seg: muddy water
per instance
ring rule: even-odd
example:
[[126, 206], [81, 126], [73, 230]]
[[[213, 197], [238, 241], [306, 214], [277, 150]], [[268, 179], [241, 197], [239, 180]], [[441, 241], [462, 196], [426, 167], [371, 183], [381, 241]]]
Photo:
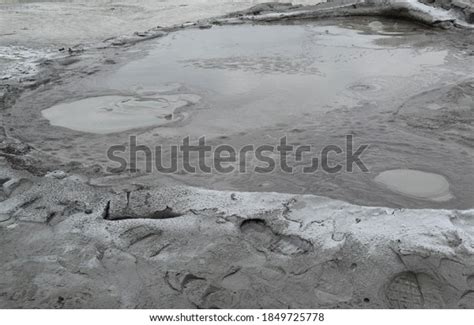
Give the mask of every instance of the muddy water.
[[[422, 51], [418, 53], [409, 48], [395, 50], [375, 44], [375, 40], [383, 40], [387, 36], [373, 35], [361, 35], [354, 31], [337, 27], [285, 26], [264, 26], [256, 27], [242, 26], [238, 27], [216, 28], [210, 31], [190, 31], [179, 33], [159, 42], [144, 59], [128, 64], [105, 81], [109, 88], [124, 93], [137, 86], [151, 88], [170, 83], [179, 83], [211, 101], [212, 110], [200, 111], [185, 131], [193, 136], [208, 135], [219, 135], [223, 132], [240, 132], [287, 122], [289, 118], [330, 111], [342, 105], [353, 106], [362, 98], [387, 98], [399, 96], [417, 82], [416, 78], [425, 70], [441, 65], [448, 51], [442, 50]], [[172, 134], [181, 134], [182, 128], [163, 131]], [[66, 108], [63, 115], [76, 119]]]
[[[323, 114], [343, 105], [354, 107], [361, 98], [387, 98], [399, 96], [417, 82], [416, 78], [423, 71], [442, 64], [447, 54], [446, 50], [436, 50], [416, 52], [409, 48], [395, 50], [375, 44], [375, 40], [383, 40], [386, 36], [374, 35], [361, 35], [356, 31], [333, 26], [329, 27], [301, 26], [242, 26], [236, 27], [215, 28], [209, 31], [190, 31], [179, 33], [159, 42], [144, 59], [128, 64], [105, 81], [110, 89], [125, 91], [135, 86], [156, 87], [170, 82], [179, 83], [205, 98], [210, 109], [200, 111], [186, 128], [185, 132], [193, 136], [240, 132], [287, 122], [292, 118], [300, 118], [306, 114]], [[161, 132], [173, 135], [182, 134], [182, 129], [168, 129]], [[414, 77], [406, 83], [401, 80]]]
[[[238, 150], [247, 144], [276, 146], [284, 135], [292, 145], [310, 145], [313, 155], [296, 156], [294, 152], [287, 155], [294, 170], [290, 173], [278, 168], [280, 158], [275, 154], [277, 169], [271, 173], [256, 173], [253, 168], [263, 164], [254, 157], [247, 157], [234, 165], [238, 170], [246, 160], [247, 171], [227, 174], [179, 171], [169, 176], [155, 171], [145, 174], [147, 158], [140, 154], [135, 181], [150, 184], [176, 182], [219, 189], [319, 194], [359, 204], [401, 207], [462, 208], [473, 207], [473, 154], [470, 139], [459, 141], [446, 135], [439, 129], [410, 127], [396, 115], [399, 110], [410, 99], [434, 89], [453, 86], [474, 76], [474, 59], [461, 50], [446, 46], [446, 34], [426, 30], [419, 26], [390, 20], [359, 19], [342, 22], [307, 23], [284, 25], [214, 27], [208, 30], [187, 30], [174, 33], [132, 50], [145, 55], [111, 71], [107, 71], [50, 91], [40, 102], [44, 113], [34, 120], [43, 139], [23, 131], [22, 137], [34, 142], [36, 147], [62, 160], [116, 167], [104, 155], [111, 144], [127, 144], [130, 135], [138, 135], [138, 145], [163, 146], [161, 157], [166, 166], [172, 162], [170, 144], [178, 144], [188, 135], [192, 142], [204, 135], [210, 145], [229, 144]], [[364, 172], [356, 166], [353, 171], [329, 173], [321, 169], [308, 173], [302, 171], [326, 145], [338, 145], [346, 152], [346, 135], [353, 135], [355, 150], [360, 144], [369, 146], [362, 159], [369, 172]], [[423, 175], [439, 175], [436, 181], [426, 176], [401, 182], [396, 176], [382, 173], [397, 170], [418, 170]], [[179, 108], [180, 119], [175, 118], [175, 107], [168, 102], [168, 98], [193, 97]], [[334, 154], [329, 157], [329, 166], [339, 163], [346, 169], [344, 156]], [[125, 108], [116, 101], [133, 97], [134, 103]], [[199, 158], [191, 155], [191, 163], [197, 165]], [[147, 92], [154, 92], [155, 99], [150, 100]], [[423, 118], [423, 109], [418, 108], [416, 113]], [[467, 90], [458, 96], [470, 96]], [[205, 161], [212, 162], [212, 157], [206, 157]]]

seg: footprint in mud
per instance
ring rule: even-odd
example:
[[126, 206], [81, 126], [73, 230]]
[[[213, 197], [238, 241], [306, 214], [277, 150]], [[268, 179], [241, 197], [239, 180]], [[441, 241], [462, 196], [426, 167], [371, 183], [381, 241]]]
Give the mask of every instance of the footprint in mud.
[[460, 299], [458, 303], [458, 307], [463, 308], [471, 309], [474, 308], [474, 274], [467, 276], [466, 281], [467, 286], [469, 289], [465, 292], [464, 292]]
[[149, 240], [152, 243], [156, 243], [156, 241], [163, 233], [159, 230], [155, 229], [145, 226], [137, 226], [127, 230], [120, 234], [119, 238], [124, 241], [127, 248]]
[[242, 222], [240, 226], [240, 229], [245, 239], [253, 244], [257, 250], [267, 250], [284, 255], [292, 256], [305, 254], [313, 250], [313, 246], [310, 242], [295, 235], [289, 235], [279, 234], [275, 232], [268, 226], [264, 220], [260, 219], [249, 219]]
[[389, 304], [390, 308], [401, 309], [439, 308], [445, 307], [440, 294], [440, 289], [436, 281], [430, 275], [423, 273], [405, 272], [397, 275], [392, 279], [385, 290], [385, 294]]
[[471, 309], [474, 308], [474, 290], [470, 290], [463, 294], [461, 298], [458, 303], [458, 307], [467, 309]]
[[201, 282], [207, 282], [205, 278], [196, 275], [185, 271], [179, 272], [171, 271], [167, 271], [165, 275], [165, 280], [170, 287], [172, 289], [176, 291], [182, 292], [194, 282], [196, 281]]
[[251, 286], [251, 281], [249, 277], [241, 271], [240, 267], [234, 270], [228, 274], [224, 276], [221, 283], [224, 288], [234, 291], [237, 291], [242, 290]]
[[0, 178], [0, 202], [3, 201], [9, 197], [6, 194], [3, 190], [3, 184], [7, 182], [10, 179], [8, 178]]
[[[29, 190], [33, 185], [33, 184], [30, 180], [22, 178], [18, 179], [14, 178], [0, 178], [0, 202], [6, 201], [4, 202], [2, 211], [0, 214], [0, 223], [2, 223], [2, 226], [8, 226], [15, 219], [17, 215], [13, 213], [12, 208], [14, 207], [21, 208], [15, 213], [21, 212], [22, 208], [26, 208], [30, 202], [30, 199], [22, 200], [24, 199], [16, 200], [14, 197], [23, 193]], [[7, 204], [7, 200], [11, 200], [11, 202]]]
[[14, 179], [8, 179], [0, 180], [1, 189], [3, 193], [6, 197], [11, 197], [22, 193], [30, 189], [33, 185], [33, 184], [30, 180], [22, 178], [21, 179], [17, 179], [13, 178]]
[[312, 250], [313, 246], [310, 242], [299, 237], [294, 235], [286, 236], [279, 235], [277, 241], [271, 245], [270, 250], [280, 253], [284, 255], [299, 255], [304, 254]]
[[457, 307], [462, 308], [469, 309], [473, 309], [474, 307], [474, 274], [470, 274], [472, 275], [467, 276], [466, 280], [467, 288], [468, 288], [461, 296], [457, 304]]
[[474, 274], [471, 275], [466, 278], [466, 282], [469, 288], [474, 291]]
[[206, 302], [211, 294], [215, 293], [218, 289], [218, 288], [210, 284], [206, 278], [196, 275], [187, 271], [178, 272], [172, 271], [166, 271], [164, 278], [165, 281], [171, 289], [180, 293], [186, 296], [186, 297], [191, 303], [200, 308], [208, 308]]
[[213, 309], [231, 308], [234, 304], [234, 295], [233, 291], [219, 286], [214, 285], [206, 278], [193, 274], [186, 271], [182, 272], [172, 272], [168, 271], [165, 275], [165, 280], [172, 290], [179, 292], [185, 296], [189, 302], [190, 302], [198, 308]]
[[10, 220], [11, 218], [11, 216], [7, 214], [0, 214], [0, 223], [6, 222]]
[[240, 229], [246, 239], [253, 242], [259, 243], [265, 246], [270, 246], [274, 239], [274, 235], [271, 229], [267, 226], [265, 221], [261, 219], [251, 219], [241, 222]]

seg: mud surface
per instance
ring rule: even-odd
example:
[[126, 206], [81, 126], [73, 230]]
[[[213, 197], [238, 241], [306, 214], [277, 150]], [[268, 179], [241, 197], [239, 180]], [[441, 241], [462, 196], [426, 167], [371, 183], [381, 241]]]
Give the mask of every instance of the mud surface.
[[[472, 31], [453, 27], [458, 23], [445, 11], [410, 2], [356, 5], [346, 1], [309, 8], [271, 3], [196, 24], [154, 29], [108, 40], [95, 47], [71, 47], [53, 55], [41, 44], [72, 40], [59, 32], [38, 39], [34, 55], [10, 64], [18, 55], [0, 62], [11, 74], [0, 85], [0, 308], [474, 308], [474, 214], [473, 205], [472, 116], [474, 41]], [[316, 151], [328, 144], [344, 145], [344, 137], [350, 133], [358, 144], [371, 144], [364, 159], [371, 173], [316, 174], [186, 174], [166, 175], [144, 172], [145, 160], [124, 173], [107, 172], [106, 147], [127, 142], [130, 135], [137, 135], [140, 145], [174, 144], [189, 134], [193, 140], [204, 134], [213, 145], [274, 144], [284, 134], [291, 143], [312, 144]], [[189, 5], [190, 16], [168, 16], [177, 25], [188, 17], [199, 19], [205, 6]], [[441, 30], [400, 20], [386, 20], [379, 16], [405, 16], [451, 30]], [[287, 19], [355, 15], [374, 15], [378, 17], [296, 21]], [[11, 35], [0, 35], [1, 53], [11, 53]], [[29, 4], [14, 14], [37, 13], [39, 4]], [[247, 25], [248, 21], [268, 22], [278, 20], [280, 25]], [[36, 33], [17, 30], [27, 43]], [[110, 32], [98, 21], [95, 29], [102, 36]], [[13, 49], [23, 56], [29, 52], [20, 46]], [[94, 19], [83, 6], [84, 20]], [[76, 28], [74, 18], [63, 31]], [[130, 100], [142, 108], [130, 111]], [[91, 123], [90, 114], [104, 123]], [[45, 21], [38, 33], [51, 25]], [[349, 203], [389, 207], [366, 207]]]
[[[73, 74], [62, 85], [26, 96], [4, 119], [12, 135], [29, 143], [38, 150], [66, 163], [116, 167], [105, 155], [110, 145], [127, 143], [131, 135], [137, 135], [138, 145], [163, 146], [162, 160], [165, 165], [171, 165], [171, 145], [180, 145], [184, 137], [189, 136], [192, 142], [205, 135], [210, 145], [230, 144], [238, 149], [248, 144], [277, 146], [281, 136], [288, 136], [288, 143], [314, 146], [314, 155], [327, 145], [338, 145], [345, 149], [344, 137], [351, 134], [355, 138], [354, 149], [363, 144], [370, 146], [363, 157], [369, 172], [364, 172], [356, 166], [353, 172], [330, 174], [322, 170], [308, 174], [299, 168], [292, 174], [278, 168], [271, 175], [251, 172], [263, 163], [251, 159], [247, 163], [248, 172], [227, 174], [209, 173], [188, 174], [181, 171], [171, 175], [147, 173], [147, 163], [156, 161], [140, 156], [134, 175], [147, 184], [183, 182], [187, 184], [222, 190], [265, 191], [322, 195], [359, 204], [398, 207], [471, 208], [473, 203], [472, 108], [472, 81], [474, 61], [469, 48], [448, 47], [451, 34], [427, 29], [423, 26], [395, 20], [360, 18], [319, 22], [299, 22], [288, 25], [226, 26], [203, 30], [195, 29], [175, 32], [121, 54], [132, 59], [131, 63], [117, 64], [92, 71], [93, 75], [83, 77], [80, 61], [67, 66]], [[442, 202], [421, 200], [388, 190], [373, 180], [378, 173], [392, 169], [414, 169], [441, 175], [447, 179], [452, 196]], [[128, 103], [124, 98], [131, 98], [147, 108], [130, 110], [115, 102]], [[311, 164], [312, 155], [305, 156], [298, 162], [294, 152], [288, 158], [294, 165]], [[443, 133], [426, 126], [420, 123], [443, 124]], [[330, 166], [344, 160], [340, 156], [333, 156]], [[198, 166], [197, 154], [190, 163]], [[440, 107], [428, 106], [429, 101], [437, 103]], [[137, 130], [141, 126], [154, 126]]]

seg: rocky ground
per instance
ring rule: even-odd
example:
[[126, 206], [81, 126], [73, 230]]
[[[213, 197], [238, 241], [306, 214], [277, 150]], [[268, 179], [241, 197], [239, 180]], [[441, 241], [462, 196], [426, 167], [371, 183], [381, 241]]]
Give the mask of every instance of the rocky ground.
[[[8, 125], [0, 127], [0, 308], [367, 308], [474, 308], [474, 210], [416, 210], [358, 206], [318, 196], [214, 191], [182, 186], [149, 187], [129, 176], [105, 176], [93, 168], [63, 164], [10, 135]], [[270, 20], [338, 15], [403, 15], [438, 27], [455, 28], [465, 22], [443, 10], [410, 3], [383, 4], [342, 2], [307, 8], [285, 5], [263, 5], [244, 11], [249, 2], [230, 2], [226, 4], [233, 10], [243, 10], [218, 19], [202, 20], [198, 25], [204, 27], [212, 23], [233, 23], [244, 20]], [[155, 28], [148, 31], [76, 48], [67, 32], [39, 39], [37, 51], [45, 51], [45, 45], [72, 47], [70, 51], [42, 62], [30, 76], [18, 78], [14, 73], [2, 83], [0, 109], [6, 114], [20, 94], [43, 87], [53, 87], [68, 75], [67, 67], [75, 55], [101, 51], [155, 37], [179, 27], [165, 29]], [[180, 7], [185, 2], [164, 2], [177, 13], [183, 8], [190, 15], [182, 20], [198, 20], [204, 15], [222, 14], [222, 8], [212, 11], [203, 1], [198, 3], [194, 14], [192, 5]], [[0, 38], [5, 45], [35, 37], [35, 32], [19, 31], [14, 38]], [[412, 123], [427, 124], [403, 109], [397, 114]], [[445, 88], [438, 93], [441, 102], [456, 90]], [[108, 37], [120, 35], [104, 28]], [[84, 66], [84, 74], [95, 68]], [[414, 106], [424, 101], [414, 98]], [[184, 21], [174, 20], [171, 24], [180, 24]]]

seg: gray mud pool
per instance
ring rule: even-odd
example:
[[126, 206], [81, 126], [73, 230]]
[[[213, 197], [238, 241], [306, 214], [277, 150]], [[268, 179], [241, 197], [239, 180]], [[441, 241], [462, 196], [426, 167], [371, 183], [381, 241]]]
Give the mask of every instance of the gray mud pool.
[[[126, 53], [115, 53], [118, 62], [90, 76], [73, 78], [62, 85], [36, 94], [34, 110], [25, 98], [9, 118], [15, 129], [21, 128], [21, 118], [28, 114], [32, 127], [20, 135], [38, 149], [65, 162], [78, 162], [88, 165], [115, 166], [105, 156], [108, 147], [114, 144], [127, 144], [130, 135], [137, 135], [138, 145], [162, 146], [162, 161], [169, 166], [172, 160], [170, 146], [189, 136], [193, 144], [204, 135], [210, 145], [228, 144], [237, 149], [249, 144], [278, 146], [280, 138], [286, 136], [289, 144], [311, 146], [312, 153], [298, 157], [295, 153], [288, 154], [289, 165], [296, 167], [291, 174], [278, 168], [271, 173], [256, 173], [253, 168], [263, 164], [250, 155], [246, 157], [247, 173], [190, 173], [181, 171], [167, 175], [158, 172], [146, 173], [146, 160], [143, 154], [131, 175], [148, 184], [175, 182], [216, 189], [317, 194], [359, 204], [419, 208], [472, 208], [474, 204], [473, 129], [474, 59], [466, 49], [451, 46], [449, 35], [402, 21], [363, 18], [328, 22], [300, 22], [283, 25], [259, 25], [215, 26], [207, 30], [191, 29], [171, 33], [164, 37], [135, 46]], [[355, 166], [352, 172], [327, 173], [320, 168], [311, 174], [302, 171], [325, 146], [336, 145], [347, 151], [346, 135], [352, 135], [354, 150], [363, 145], [369, 145], [362, 158], [368, 173]], [[331, 154], [327, 164], [346, 164], [344, 154]], [[197, 165], [199, 157], [191, 156], [191, 163]], [[120, 57], [129, 58], [121, 63]]]

